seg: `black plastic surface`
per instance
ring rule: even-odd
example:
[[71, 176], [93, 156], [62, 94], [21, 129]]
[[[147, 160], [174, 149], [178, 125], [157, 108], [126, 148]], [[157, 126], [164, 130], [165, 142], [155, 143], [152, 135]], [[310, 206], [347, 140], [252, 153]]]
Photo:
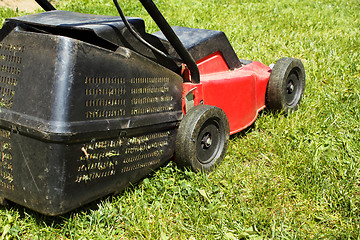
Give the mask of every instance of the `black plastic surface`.
[[[241, 63], [238, 58], [226, 36], [223, 32], [219, 31], [211, 30], [198, 29], [174, 26], [172, 27], [174, 31], [195, 60], [198, 61], [220, 50], [224, 58], [230, 69], [235, 69], [241, 67]], [[165, 39], [164, 35], [160, 32], [157, 32], [152, 35]]]
[[152, 171], [170, 160], [174, 152], [174, 140], [177, 123], [182, 119], [181, 101], [182, 91], [182, 78], [172, 71], [124, 47], [119, 47], [114, 51], [72, 38], [28, 29], [28, 25], [11, 20], [7, 22], [0, 32], [0, 148], [2, 156], [0, 163], [0, 199], [7, 199], [47, 215], [57, 215], [71, 210], [107, 194], [121, 191], [126, 187], [144, 177]]
[[[6, 24], [16, 26], [28, 31], [65, 36], [80, 40], [109, 50], [114, 51], [119, 47], [125, 47], [134, 51], [158, 63], [175, 72], [179, 72], [179, 66], [174, 62], [152, 51], [137, 40], [127, 29], [119, 16], [111, 16], [95, 15], [57, 10], [53, 11], [7, 19]], [[129, 16], [128, 21], [145, 40], [161, 50], [166, 52], [169, 48], [169, 43], [145, 32], [145, 26], [144, 21], [140, 18], [130, 18]]]
[[0, 198], [4, 198], [30, 208], [38, 212], [48, 215], [58, 215], [69, 211], [105, 195], [118, 192], [135, 183], [168, 161], [173, 156], [175, 130], [165, 130], [134, 137], [117, 137], [105, 140], [93, 140], [82, 143], [71, 144], [53, 143], [48, 143], [16, 133], [1, 129], [0, 134], [0, 140], [2, 156], [0, 167]]

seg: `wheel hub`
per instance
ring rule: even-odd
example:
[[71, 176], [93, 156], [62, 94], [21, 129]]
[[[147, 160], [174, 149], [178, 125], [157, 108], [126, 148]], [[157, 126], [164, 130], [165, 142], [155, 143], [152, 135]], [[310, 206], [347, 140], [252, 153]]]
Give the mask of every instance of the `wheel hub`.
[[300, 82], [296, 70], [292, 70], [292, 71], [287, 79], [286, 84], [284, 91], [286, 103], [289, 106], [291, 106], [298, 101], [298, 100], [301, 96]]
[[287, 93], [289, 94], [293, 93], [294, 89], [295, 89], [293, 81], [290, 80], [287, 85]]
[[198, 161], [203, 164], [206, 164], [214, 160], [221, 149], [223, 139], [222, 138], [220, 134], [218, 122], [213, 119], [209, 119], [204, 125], [198, 134], [196, 148]]
[[212, 141], [211, 135], [210, 133], [206, 133], [203, 137], [201, 143], [203, 149], [207, 149], [211, 147]]

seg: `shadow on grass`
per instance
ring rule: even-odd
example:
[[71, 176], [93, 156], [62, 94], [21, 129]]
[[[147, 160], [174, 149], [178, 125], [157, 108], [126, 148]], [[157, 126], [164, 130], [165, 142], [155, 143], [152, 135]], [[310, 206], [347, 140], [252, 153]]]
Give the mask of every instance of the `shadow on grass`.
[[[241, 138], [246, 137], [246, 135], [252, 132], [256, 129], [256, 119], [251, 125], [244, 129], [239, 132], [232, 135], [230, 135], [230, 140], [232, 140], [236, 138]], [[261, 117], [262, 116], [269, 115], [273, 115], [275, 114], [271, 111], [265, 108], [265, 109], [259, 112], [257, 118]], [[277, 114], [279, 114], [278, 112]]]
[[232, 135], [230, 135], [230, 140], [232, 140], [236, 138], [241, 138], [246, 137], [246, 135], [254, 131], [255, 129], [255, 122], [253, 123], [248, 127], [241, 131]]
[[64, 223], [74, 216], [79, 214], [83, 215], [87, 215], [94, 211], [99, 210], [99, 205], [100, 203], [109, 199], [111, 201], [114, 195], [108, 195], [98, 199], [82, 206], [78, 208], [67, 213], [56, 216], [49, 216], [39, 213], [28, 208], [8, 200], [5, 201], [3, 205], [0, 206], [0, 211], [12, 210], [16, 211], [19, 215], [19, 220], [24, 220], [30, 217], [31, 219], [35, 221], [37, 225], [41, 225], [52, 226], [56, 228], [61, 228]]

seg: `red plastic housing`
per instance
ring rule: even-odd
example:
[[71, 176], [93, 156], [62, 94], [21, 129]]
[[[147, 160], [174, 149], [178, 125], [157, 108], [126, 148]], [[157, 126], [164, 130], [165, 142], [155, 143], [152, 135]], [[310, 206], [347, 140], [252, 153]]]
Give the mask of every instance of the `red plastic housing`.
[[183, 85], [183, 110], [186, 114], [186, 96], [191, 92], [193, 96], [193, 106], [197, 105], [201, 103], [208, 105], [212, 105], [220, 108], [226, 113], [230, 127], [230, 134], [236, 133], [250, 126], [255, 120], [259, 112], [265, 108], [265, 99], [266, 89], [271, 72], [271, 68], [259, 62], [253, 62], [235, 70], [230, 70], [220, 52], [217, 52], [197, 62], [200, 72], [201, 84], [194, 84], [186, 81]]

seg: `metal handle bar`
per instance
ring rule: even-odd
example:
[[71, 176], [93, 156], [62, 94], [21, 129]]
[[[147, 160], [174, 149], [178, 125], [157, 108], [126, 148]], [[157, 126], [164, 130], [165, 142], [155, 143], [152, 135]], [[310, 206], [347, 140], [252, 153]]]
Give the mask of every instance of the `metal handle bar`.
[[152, 0], [140, 0], [141, 3], [152, 18], [158, 26], [164, 35], [179, 55], [184, 61], [190, 70], [192, 79], [191, 80], [192, 83], [200, 83], [200, 77], [199, 70], [195, 61], [193, 58], [184, 46], [178, 37]]
[[55, 8], [49, 1], [45, 0], [36, 0], [37, 3], [46, 11], [51, 11], [56, 10]]
[[[196, 83], [200, 83], [200, 77], [199, 70], [195, 61], [193, 58], [184, 46], [178, 37], [164, 17], [155, 4], [152, 0], [139, 0], [149, 14], [153, 19], [160, 29], [164, 35], [168, 40], [180, 57], [185, 63], [188, 67], [191, 73], [191, 82]], [[53, 6], [50, 2], [46, 0], [35, 0], [45, 11], [52, 11], [57, 9]]]

